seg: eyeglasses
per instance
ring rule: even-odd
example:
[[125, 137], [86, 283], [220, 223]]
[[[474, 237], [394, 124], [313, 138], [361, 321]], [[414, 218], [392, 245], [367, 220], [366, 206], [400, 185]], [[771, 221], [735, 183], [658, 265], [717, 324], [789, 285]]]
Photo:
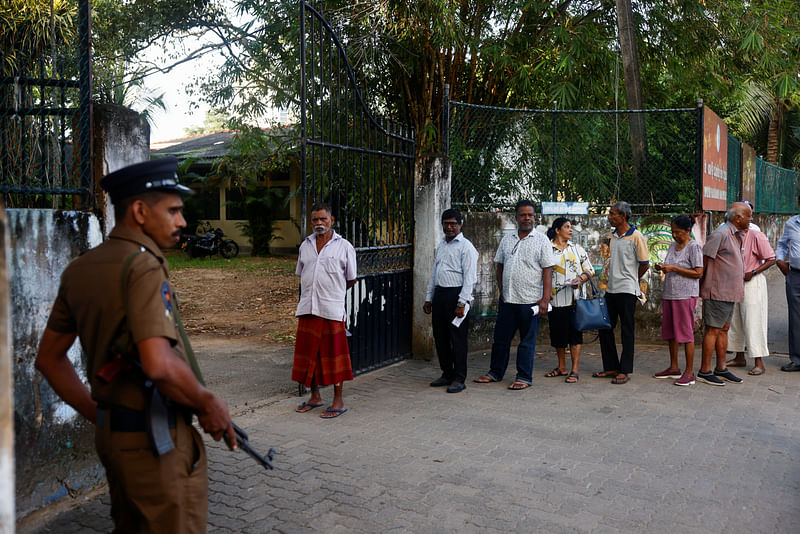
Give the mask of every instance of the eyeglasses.
[[442, 226], [444, 227], [455, 226], [459, 226], [460, 223], [456, 222], [442, 222]]

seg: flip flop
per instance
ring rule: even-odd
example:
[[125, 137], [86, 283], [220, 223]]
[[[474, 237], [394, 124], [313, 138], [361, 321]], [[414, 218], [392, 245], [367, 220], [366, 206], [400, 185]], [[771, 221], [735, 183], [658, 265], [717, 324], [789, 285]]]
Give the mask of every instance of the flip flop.
[[543, 376], [548, 377], [554, 377], [567, 376], [567, 373], [562, 371], [557, 367]]
[[740, 362], [734, 359], [733, 359], [726, 361], [726, 366], [729, 367], [746, 367], [746, 362]]
[[305, 413], [310, 411], [317, 407], [323, 406], [323, 403], [313, 403], [304, 401], [301, 405], [297, 407], [295, 411], [298, 413]]
[[518, 391], [526, 389], [532, 386], [531, 385], [531, 384], [519, 381], [515, 381], [507, 387], [509, 390]]
[[478, 383], [484, 383], [482, 384], [496, 382], [496, 380], [492, 379], [490, 376], [486, 375], [480, 377], [473, 380], [473, 382]]
[[625, 376], [623, 379], [617, 376], [612, 379], [611, 384], [618, 385], [626, 384], [630, 379], [630, 376]]
[[597, 371], [599, 372], [593, 372], [592, 377], [597, 378], [615, 378], [618, 373], [614, 371]]
[[320, 418], [327, 419], [336, 418], [348, 411], [346, 408], [342, 409], [335, 409], [331, 407], [327, 407], [325, 411], [321, 415], [320, 413]]
[[756, 367], [748, 371], [748, 375], [757, 376], [759, 376], [765, 373], [765, 370], [761, 368]]

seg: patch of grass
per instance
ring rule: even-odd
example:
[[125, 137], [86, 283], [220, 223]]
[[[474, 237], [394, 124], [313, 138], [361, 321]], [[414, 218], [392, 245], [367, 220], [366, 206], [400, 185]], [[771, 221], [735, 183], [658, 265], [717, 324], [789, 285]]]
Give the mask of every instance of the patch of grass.
[[295, 342], [296, 338], [296, 331], [292, 330], [291, 331], [281, 332], [274, 332], [266, 334], [262, 337], [271, 341], [281, 343], [291, 343]]
[[294, 274], [296, 263], [296, 259], [290, 257], [276, 256], [257, 257], [253, 256], [241, 256], [230, 259], [226, 259], [219, 256], [196, 258], [190, 258], [183, 251], [168, 251], [165, 255], [171, 270], [198, 269], [231, 269], [236, 271], [274, 275], [281, 274]]

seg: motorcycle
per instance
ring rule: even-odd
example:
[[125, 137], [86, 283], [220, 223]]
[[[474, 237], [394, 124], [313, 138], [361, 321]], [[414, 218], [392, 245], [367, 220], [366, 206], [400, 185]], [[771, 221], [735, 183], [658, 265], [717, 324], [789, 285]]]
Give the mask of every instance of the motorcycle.
[[233, 239], [225, 239], [223, 232], [219, 227], [200, 236], [190, 235], [183, 235], [181, 241], [181, 249], [185, 251], [190, 258], [194, 258], [214, 255], [219, 254], [224, 258], [232, 258], [237, 256], [239, 252], [239, 246]]

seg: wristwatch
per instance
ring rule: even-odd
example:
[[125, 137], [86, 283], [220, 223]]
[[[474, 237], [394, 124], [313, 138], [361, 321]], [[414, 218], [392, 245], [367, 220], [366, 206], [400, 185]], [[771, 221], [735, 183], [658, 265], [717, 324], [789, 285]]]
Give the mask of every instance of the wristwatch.
[[465, 304], [467, 303], [459, 301], [457, 304], [458, 309], [459, 308], [461, 308], [465, 307]]
[[752, 270], [751, 272], [752, 276], [756, 276], [757, 274], [756, 270]]

